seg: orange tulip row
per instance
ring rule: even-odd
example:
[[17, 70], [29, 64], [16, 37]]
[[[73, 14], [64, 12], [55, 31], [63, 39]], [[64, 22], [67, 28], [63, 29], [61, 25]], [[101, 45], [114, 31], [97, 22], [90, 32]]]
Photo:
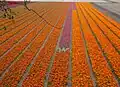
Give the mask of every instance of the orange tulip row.
[[[93, 8], [91, 4], [87, 3], [76, 3], [76, 9], [73, 10], [72, 17], [72, 87], [93, 87], [93, 85], [96, 85], [102, 87], [118, 87], [118, 84], [120, 76], [120, 70], [119, 65], [120, 65], [119, 44], [119, 28], [120, 28], [119, 24], [104, 15], [94, 8]], [[43, 22], [34, 29], [29, 29], [31, 28], [37, 24], [42, 19], [39, 19], [29, 25], [28, 26], [24, 31], [19, 28], [9, 32], [2, 36], [2, 39], [0, 38], [1, 43], [0, 48], [0, 55], [3, 55], [3, 57], [0, 57], [0, 86], [3, 87], [7, 86], [14, 87], [20, 85], [24, 87], [30, 87], [34, 86], [39, 87], [43, 87], [48, 67], [51, 62], [51, 58], [54, 54], [58, 39], [59, 35], [60, 35], [61, 29], [54, 28], [48, 25], [44, 22]], [[67, 52], [56, 52], [55, 58], [52, 66], [48, 81], [48, 86], [51, 87], [64, 87], [68, 85], [69, 64], [70, 50], [65, 51]], [[58, 17], [60, 15], [62, 16], [58, 22], [56, 26], [60, 28], [63, 24], [65, 18], [64, 15], [66, 14], [67, 10], [68, 4], [66, 4], [62, 3], [58, 5], [65, 5], [58, 10], [54, 10], [55, 16], [53, 13], [44, 18], [54, 24], [55, 24]], [[25, 26], [28, 23], [24, 23], [21, 27]], [[34, 17], [30, 22], [34, 20], [38, 17]], [[5, 33], [5, 31], [1, 31], [0, 33]], [[55, 4], [57, 3], [53, 3], [53, 5]], [[119, 77], [115, 77], [115, 76], [115, 75]], [[15, 35], [12, 37], [10, 36]]]
[[[95, 83], [96, 81], [96, 85], [104, 87], [108, 87], [108, 85], [110, 86], [117, 87], [117, 83], [110, 69], [109, 68], [109, 67], [106, 60], [105, 61], [105, 57], [104, 57], [102, 52], [100, 48], [99, 41], [96, 36], [94, 32], [92, 31], [93, 29], [97, 31], [99, 29], [95, 29], [97, 28], [95, 22], [94, 24], [93, 20], [89, 19], [92, 17], [88, 17], [88, 15], [86, 11], [82, 5], [85, 3], [80, 3], [78, 4], [77, 5], [77, 9], [81, 25], [81, 28], [83, 31], [86, 42], [88, 53], [91, 63], [94, 77], [96, 79]], [[102, 36], [101, 38], [103, 38]]]
[[2, 26], [4, 22], [9, 22], [10, 22], [10, 19], [7, 19], [0, 17], [0, 22], [3, 22], [3, 23], [0, 24], [0, 26]]
[[95, 21], [100, 28], [102, 32], [103, 31], [105, 36], [106, 36], [107, 39], [109, 39], [110, 43], [114, 45], [114, 48], [116, 48], [118, 53], [120, 54], [119, 50], [120, 48], [120, 44], [119, 46], [120, 40], [120, 34], [119, 36], [120, 30], [120, 26], [118, 27], [116, 27], [116, 26], [112, 24], [103, 17], [99, 15], [95, 12], [91, 11], [93, 10], [88, 8], [92, 8], [88, 5], [87, 5], [86, 9], [91, 16], [92, 16], [93, 20], [95, 20]]
[[[27, 27], [30, 23], [33, 23], [31, 22], [36, 19], [38, 18], [33, 18], [32, 16], [32, 18], [33, 20], [31, 20], [29, 22], [21, 24], [17, 29], [17, 27], [12, 29], [11, 28], [5, 31], [1, 32], [2, 33], [1, 36], [0, 40], [0, 44], [4, 43], [6, 40], [12, 37], [18, 33], [22, 30], [26, 29], [23, 27]], [[27, 20], [28, 20], [28, 19], [27, 18]], [[11, 30], [10, 31], [10, 29], [11, 29]]]
[[[0, 24], [0, 27], [6, 26], [9, 27], [5, 30], [1, 30], [0, 32], [0, 35], [4, 34], [5, 32], [9, 30], [16, 25], [16, 26], [21, 24], [21, 23], [25, 21], [24, 19], [28, 18], [33, 15], [32, 13], [28, 12], [26, 13], [28, 14], [23, 14], [23, 15], [19, 17], [14, 19], [14, 21], [17, 23], [13, 24], [12, 20], [9, 19], [9, 20], [2, 21]], [[14, 26], [13, 27], [13, 25], [14, 25]]]
[[115, 21], [111, 18], [107, 16], [106, 16], [101, 12], [95, 8], [89, 3], [83, 3], [89, 6], [89, 10], [90, 8], [91, 10], [92, 11], [99, 15], [100, 16], [101, 16], [105, 19], [107, 20], [105, 21], [108, 21], [115, 26], [115, 27], [120, 29], [120, 27], [119, 23]]
[[[68, 46], [67, 45], [63, 43], [67, 42], [64, 40], [67, 40], [70, 44], [69, 40], [70, 42], [70, 30], [71, 30], [69, 26], [70, 26], [71, 20], [71, 18], [69, 21], [69, 19], [71, 16], [72, 9], [71, 6], [71, 2], [66, 16], [66, 20], [65, 20], [62, 33], [61, 33], [62, 35], [60, 39], [60, 41], [58, 47], [60, 47], [56, 49], [58, 49], [54, 57], [54, 63], [53, 61], [52, 66], [49, 73], [49, 71], [47, 71], [47, 75], [49, 75], [47, 85], [50, 87], [65, 87], [69, 85], [68, 80], [69, 82], [69, 75], [67, 74], [71, 73], [69, 71], [69, 63], [70, 59], [69, 61], [70, 56], [70, 52], [69, 48], [65, 48], [65, 49], [62, 47], [63, 45], [66, 46], [64, 45]], [[63, 49], [65, 50], [63, 51], [62, 51]], [[60, 50], [61, 48], [62, 50]], [[67, 49], [69, 50], [66, 50]]]
[[[2, 77], [2, 80], [1, 85], [8, 84], [14, 87], [14, 86], [16, 87], [17, 83], [21, 77], [25, 70], [25, 69], [28, 65], [34, 56], [37, 50], [37, 49], [41, 47], [40, 44], [41, 43], [46, 40], [43, 40], [47, 37], [45, 36], [48, 35], [48, 31], [49, 32], [51, 28], [49, 27], [43, 31], [42, 34], [41, 36], [41, 34], [33, 40], [32, 45], [28, 48], [27, 49], [27, 50], [20, 55], [18, 59], [20, 61], [15, 60], [17, 61], [13, 63], [6, 74], [5, 72], [5, 76]], [[45, 24], [44, 23], [41, 25], [33, 32], [31, 33], [35, 35]], [[31, 37], [29, 37], [25, 39], [24, 43], [27, 41], [28, 44], [30, 42], [26, 40], [28, 40], [34, 36], [30, 35], [27, 35]], [[63, 24], [63, 19], [59, 21], [62, 21], [60, 22], [59, 22], [58, 26], [61, 26], [62, 22]], [[53, 19], [53, 21], [57, 21], [55, 20], [56, 18], [58, 16], [54, 16], [55, 19]], [[54, 31], [54, 34], [51, 36], [53, 37], [55, 33], [58, 34], [57, 32]], [[14, 78], [11, 82], [9, 79], [13, 78]], [[8, 76], [10, 75], [12, 74], [12, 76]], [[57, 29], [56, 31], [58, 31]], [[18, 48], [17, 46], [16, 48]], [[52, 50], [51, 52], [53, 52]], [[12, 58], [14, 58], [13, 56]], [[4, 57], [3, 59], [5, 59]], [[23, 65], [22, 63], [23, 61]], [[8, 62], [7, 64], [9, 64]]]
[[[13, 26], [11, 26], [11, 28], [7, 29], [6, 31], [3, 31], [3, 34], [1, 34], [2, 35], [0, 39], [0, 44], [1, 44], [7, 41], [9, 39], [15, 36], [15, 35], [17, 35], [19, 32], [24, 31], [26, 29], [26, 27], [28, 27], [28, 25], [30, 25], [32, 22], [34, 22], [35, 20], [37, 20], [38, 16], [35, 16], [35, 15], [32, 16], [33, 17], [27, 18], [27, 20], [25, 19], [26, 21], [22, 22], [23, 23], [14, 28], [13, 28], [12, 27], [14, 27], [14, 23]], [[49, 11], [47, 11], [48, 13]], [[45, 11], [44, 13], [46, 13]], [[17, 24], [17, 23], [16, 23]], [[11, 28], [12, 28], [12, 29]]]
[[[102, 48], [103, 49], [105, 54], [107, 55], [105, 56], [109, 59], [108, 60], [107, 62], [111, 63], [112, 66], [115, 73], [118, 77], [119, 79], [120, 77], [120, 70], [119, 72], [120, 68], [119, 66], [120, 64], [120, 58], [119, 60], [120, 56], [119, 53], [117, 53], [113, 46], [111, 44], [107, 38], [106, 40], [106, 38], [102, 32], [100, 31], [99, 26], [98, 28], [96, 24], [95, 26], [95, 22], [89, 17], [88, 16], [86, 17], [90, 19], [88, 20], [92, 20], [94, 24], [94, 28], [92, 28], [97, 37], [98, 38]], [[88, 7], [91, 5], [87, 4], [89, 5], [84, 4], [83, 5], [87, 7], [88, 5]], [[92, 16], [92, 13], [90, 13], [88, 14]], [[117, 25], [115, 26], [119, 26], [120, 25], [116, 23]], [[100, 17], [100, 15], [96, 13], [96, 15], [99, 15]], [[91, 7], [91, 9], [95, 9], [93, 8]], [[95, 14], [95, 11], [94, 12]]]
[[33, 26], [34, 28], [36, 24], [37, 27], [37, 25], [39, 21], [39, 20], [36, 21], [32, 22], [34, 23], [29, 24], [27, 28], [23, 31], [22, 31], [17, 34], [12, 38], [8, 40], [2, 44], [0, 46], [1, 52], [0, 53], [0, 57], [2, 55], [7, 51], [13, 46], [15, 45], [13, 44], [17, 44], [15, 43], [20, 42], [18, 41], [24, 38], [24, 36], [28, 35], [26, 34], [29, 33], [33, 28], [34, 30]]
[[29, 44], [33, 42], [36, 37], [40, 32], [43, 26], [45, 26], [45, 23], [43, 23], [43, 24], [38, 26], [37, 29], [36, 29], [29, 34], [25, 39], [18, 44], [4, 56], [0, 59], [0, 73], [1, 75], [3, 71], [4, 72], [5, 69], [8, 68], [11, 63], [17, 60], [24, 50], [27, 48]]
[[[23, 87], [30, 86], [37, 86], [42, 87], [44, 83], [45, 77], [45, 73], [48, 71], [46, 71], [50, 62], [50, 58], [51, 58], [54, 52], [56, 46], [57, 40], [61, 30], [57, 29], [56, 31], [56, 28], [53, 34], [52, 32], [52, 36], [51, 34], [50, 38], [45, 46], [40, 53], [40, 57], [38, 57], [37, 61], [35, 63], [30, 72], [30, 75], [24, 80]], [[63, 24], [64, 18], [62, 18], [60, 22], [59, 22], [57, 26], [61, 26]], [[48, 85], [50, 85], [50, 82], [48, 82]], [[65, 9], [62, 11], [66, 10], [68, 9]], [[54, 68], [54, 65], [53, 66]], [[37, 77], [38, 76], [40, 77]]]
[[73, 25], [72, 32], [72, 86], [75, 87], [93, 87], [93, 84], [90, 76], [89, 67], [87, 63], [87, 60], [86, 59], [84, 46], [81, 32], [80, 31], [80, 25], [78, 19], [76, 10], [74, 10], [72, 16], [72, 21], [73, 19], [72, 24]]
[[[4, 22], [2, 23], [0, 23], [0, 27], [3, 23], [8, 23], [9, 22], [10, 24], [11, 20], [10, 19], [1, 17], [0, 20], [0, 22]], [[28, 11], [26, 11], [20, 15], [16, 14], [17, 17], [15, 18], [23, 17], [22, 16], [23, 14], [23, 16], [28, 14]], [[15, 13], [16, 13], [16, 12], [15, 11]], [[17, 16], [17, 15], [18, 15], [19, 16]]]
[[[43, 21], [41, 19], [39, 20], [32, 21], [34, 22], [30, 24], [24, 29], [26, 30], [21, 31], [13, 37], [8, 39], [7, 41], [0, 45], [1, 53], [0, 51], [0, 56], [3, 55], [9, 50], [13, 47], [14, 47], [27, 37], [27, 36], [30, 32], [35, 31], [37, 26], [40, 21], [42, 27], [42, 25]], [[52, 15], [51, 14], [51, 16], [52, 16]], [[50, 16], [49, 15], [49, 17], [50, 17]]]
[[[31, 23], [34, 18], [39, 17], [35, 14], [31, 14], [34, 16], [31, 17], [30, 15], [30, 18], [28, 14], [26, 18], [23, 18], [28, 20], [24, 21], [26, 20], [20, 20], [19, 23], [16, 23], [15, 21], [15, 25], [13, 23], [10, 28], [9, 26], [5, 31], [3, 31], [1, 29], [0, 33], [1, 32], [0, 36], [1, 34], [0, 43], [1, 44], [7, 41], [8, 39], [9, 37], [9, 39], [13, 37], [20, 32], [24, 30], [25, 30], [25, 29], [29, 24], [30, 23]], [[44, 5], [47, 3], [42, 3], [44, 4], [41, 3], [40, 7], [39, 4], [32, 4], [36, 6], [34, 6], [35, 11], [36, 9], [39, 14], [39, 10], [40, 10], [40, 15], [43, 15], [43, 13], [47, 14], [45, 13], [48, 12], [52, 10], [53, 10], [53, 6], [56, 6], [55, 3], [49, 3], [54, 5], [50, 7], [49, 8], [49, 4], [48, 6]], [[61, 13], [59, 12], [64, 13], [65, 13], [64, 10], [63, 9], [64, 7], [63, 7], [58, 10], [62, 10], [64, 11], [57, 11], [58, 14], [59, 13]], [[41, 11], [41, 10], [39, 9], [44, 8], [45, 9]], [[52, 22], [51, 20], [47, 20], [47, 21]], [[63, 3], [58, 4], [60, 5]], [[54, 15], [56, 14], [53, 14], [53, 16]], [[20, 22], [23, 21], [25, 22]], [[36, 7], [37, 5], [37, 9]], [[31, 11], [30, 13], [32, 13]], [[56, 13], [56, 12], [53, 12], [55, 13]], [[45, 17], [44, 15], [43, 17]], [[7, 24], [6, 22], [5, 24]], [[16, 25], [16, 27], [14, 26]], [[52, 17], [51, 18], [52, 20]], [[17, 18], [16, 19], [17, 21]]]
[[[43, 22], [38, 26], [34, 29], [29, 33], [27, 35], [25, 33], [29, 32], [29, 29], [37, 23], [39, 22], [40, 23], [38, 20], [40, 20], [39, 18], [36, 22], [29, 25], [29, 28], [26, 28], [26, 30], [24, 32], [22, 31], [17, 34], [7, 42], [6, 42], [0, 46], [5, 49], [6, 48], [2, 47], [6, 45], [7, 49], [9, 48], [7, 47], [9, 42], [13, 42], [9, 45], [10, 50], [6, 50], [9, 51], [5, 53], [0, 59], [0, 83], [1, 87], [8, 86], [16, 87], [18, 85], [26, 85], [24, 86], [28, 85], [23, 83], [26, 83], [26, 78], [28, 78], [31, 76], [26, 77], [26, 73], [31, 74], [37, 73], [35, 74], [40, 74], [40, 78], [42, 83], [43, 83], [44, 78], [47, 68], [50, 61], [50, 59], [54, 52], [56, 45], [61, 29], [52, 28], [51, 26], [47, 26], [45, 29], [41, 29], [47, 25], [45, 24], [47, 23]], [[62, 16], [66, 14], [67, 7], [69, 7], [65, 4], [63, 4], [67, 6], [63, 6], [65, 7], [58, 10], [54, 10], [54, 11], [56, 14], [55, 15], [53, 14], [47, 15], [49, 16], [44, 18], [49, 21], [53, 24], [55, 24], [57, 19], [59, 15]], [[34, 69], [36, 65], [37, 65], [40, 70], [44, 70], [40, 72], [43, 73], [43, 74], [38, 73], [35, 72], [31, 73], [32, 69], [33, 71]], [[63, 25], [63, 24], [65, 17], [61, 17], [59, 21], [57, 25], [55, 26], [60, 27]], [[18, 43], [14, 45], [14, 43], [12, 43], [16, 40], [21, 40], [19, 39], [23, 37], [21, 36], [25, 36], [25, 38], [23, 39]], [[52, 30], [50, 29], [54, 29], [51, 33], [49, 37], [47, 37], [49, 32]], [[32, 80], [27, 80], [28, 84], [31, 85], [29, 82]], [[37, 60], [36, 61], [34, 65], [33, 60]], [[46, 44], [42, 46], [43, 43], [45, 43]], [[47, 42], [45, 39], [47, 39], [48, 38]], [[34, 77], [31, 78], [34, 80]], [[9, 37], [5, 38], [8, 39]], [[9, 35], [8, 32], [7, 34]], [[41, 62], [42, 59], [42, 64]], [[23, 35], [24, 33], [25, 35]], [[39, 65], [38, 63], [39, 61]], [[43, 78], [41, 78], [42, 76]], [[35, 79], [37, 79], [36, 77]], [[38, 83], [39, 85], [39, 82]], [[21, 84], [22, 83], [24, 84]], [[42, 85], [43, 87], [43, 84]]]
[[59, 52], [61, 53], [57, 52], [56, 54], [52, 69], [49, 77], [48, 84], [49, 87], [64, 87], [68, 85], [67, 83], [68, 79], [68, 63], [70, 55], [70, 51], [68, 50], [65, 52]]
[[[50, 58], [51, 58], [55, 50], [55, 49], [57, 42], [61, 29], [57, 29], [55, 28], [49, 37], [48, 41], [47, 42], [44, 47], [39, 54], [39, 55], [36, 60], [35, 62], [31, 68], [30, 72], [26, 79], [23, 81], [23, 85], [21, 86], [26, 87], [34, 86], [43, 87], [44, 82], [45, 78], [46, 71], [50, 62]], [[61, 18], [56, 26], [61, 25], [63, 24], [64, 18]]]
[[9, 21], [7, 22], [2, 21], [4, 22], [2, 22], [1, 27], [6, 26], [7, 27], [6, 30], [2, 30], [0, 31], [0, 35], [4, 35], [6, 33], [11, 31], [9, 30], [15, 30], [13, 29], [18, 27], [19, 29], [19, 26], [23, 24], [29, 20], [30, 20], [30, 18], [34, 16], [35, 18], [35, 15], [29, 12], [28, 15], [23, 15], [23, 17], [21, 17], [17, 19], [18, 18], [14, 19], [15, 23], [13, 23], [11, 19], [10, 23]]
[[[25, 10], [24, 13], [21, 14], [20, 13], [16, 15], [15, 19], [14, 19], [16, 23], [15, 24], [20, 24], [20, 21], [22, 23], [22, 21], [25, 21], [24, 19], [28, 18], [29, 17], [33, 15], [35, 16], [35, 14], [29, 11], [24, 9]], [[12, 25], [13, 26], [13, 24], [11, 20], [5, 19], [3, 20], [4, 19], [0, 20], [0, 27], [2, 27], [2, 26], [6, 26], [8, 27]], [[39, 11], [40, 13], [46, 10], [46, 9], [43, 9], [42, 6], [37, 4], [36, 6], [35, 4], [31, 4], [29, 5], [32, 8], [33, 6], [37, 11]], [[0, 31], [0, 35], [1, 35], [1, 32], [6, 32], [4, 30], [3, 31]], [[23, 8], [23, 6], [21, 6]], [[19, 23], [17, 23], [18, 21]], [[8, 30], [9, 28], [6, 31]], [[18, 11], [20, 11], [18, 10]], [[19, 7], [18, 7], [19, 8]], [[36, 7], [37, 7], [37, 8]], [[15, 8], [14, 8], [15, 9]], [[48, 8], [47, 9], [48, 9]], [[23, 10], [23, 9], [22, 9]]]
[[[39, 34], [32, 43], [29, 47], [30, 48], [27, 48], [25, 52], [24, 51], [22, 55], [21, 53], [21, 57], [20, 55], [18, 60], [19, 61], [17, 61], [11, 65], [11, 66], [8, 71], [9, 72], [6, 72], [2, 79], [1, 85], [3, 85], [7, 84], [9, 86], [16, 87], [19, 81], [27, 68], [31, 62], [38, 52], [39, 48], [41, 48], [43, 43], [46, 38], [48, 34], [51, 30], [51, 27], [46, 25], [47, 26], [42, 28], [46, 28], [40, 32], [42, 33], [39, 33]], [[37, 27], [40, 28], [41, 28], [41, 26]]]

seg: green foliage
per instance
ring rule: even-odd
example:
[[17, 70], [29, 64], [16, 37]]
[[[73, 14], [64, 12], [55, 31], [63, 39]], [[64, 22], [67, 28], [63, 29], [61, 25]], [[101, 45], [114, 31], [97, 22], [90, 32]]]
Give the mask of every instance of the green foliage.
[[7, 26], [3, 26], [5, 27], [0, 28], [0, 30], [6, 30]]
[[48, 82], [48, 86], [51, 86], [52, 84], [52, 82]]

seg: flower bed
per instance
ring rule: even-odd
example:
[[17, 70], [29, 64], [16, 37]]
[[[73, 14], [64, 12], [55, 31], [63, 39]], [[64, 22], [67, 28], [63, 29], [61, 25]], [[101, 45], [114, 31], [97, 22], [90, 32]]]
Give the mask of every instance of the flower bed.
[[48, 27], [41, 26], [43, 27], [39, 26], [38, 28], [44, 28], [44, 30], [41, 30], [43, 31], [39, 33], [39, 34], [32, 43], [29, 47], [30, 48], [27, 48], [25, 52], [19, 57], [19, 61], [17, 61], [11, 66], [9, 70], [5, 75], [2, 80], [2, 84], [8, 84], [10, 86], [14, 87], [15, 86], [16, 87], [19, 81], [20, 79], [21, 81], [21, 78], [27, 68], [25, 67], [29, 66], [29, 65], [33, 59], [36, 55], [39, 50], [39, 48], [41, 48], [43, 43], [51, 29], [51, 27], [47, 26]]
[[[24, 51], [24, 49], [34, 40], [34, 38], [36, 38], [37, 35], [39, 32], [42, 29], [43, 26], [45, 26], [43, 25], [43, 26], [41, 26], [41, 29], [40, 26], [37, 26], [37, 28], [31, 32], [29, 34], [25, 39], [15, 46], [14, 48], [9, 52], [1, 59], [1, 61], [0, 61], [0, 74], [5, 71], [4, 70], [9, 67], [9, 64], [10, 64], [13, 62], [19, 57], [19, 55], [21, 55], [21, 52]], [[36, 30], [38, 28], [38, 30]], [[39, 28], [38, 27], [39, 27]]]
[[86, 59], [84, 46], [83, 42], [84, 44], [80, 30], [80, 25], [78, 19], [76, 10], [73, 11], [72, 20], [73, 20], [72, 23], [73, 26], [72, 31], [72, 37], [73, 35], [72, 42], [72, 86], [74, 87], [78, 86], [79, 87], [92, 87], [93, 85], [92, 80], [90, 76], [90, 73], [88, 64]]
[[[23, 83], [23, 87], [30, 86], [38, 86], [42, 87], [44, 83], [44, 79], [46, 72], [48, 66], [50, 62], [50, 58], [51, 58], [54, 52], [56, 46], [57, 40], [59, 36], [61, 29], [57, 30], [59, 29], [54, 29], [54, 30], [51, 34], [47, 42], [44, 47], [41, 51], [37, 59], [33, 65], [30, 71], [28, 76], [27, 77], [24, 81]], [[60, 20], [58, 25], [56, 25], [57, 27], [60, 23], [60, 26], [63, 22], [63, 19]]]
[[[113, 75], [112, 74], [112, 73], [108, 67], [107, 65], [107, 61], [103, 58], [105, 57], [103, 56], [98, 44], [95, 38], [96, 37], [92, 32], [90, 29], [89, 25], [88, 27], [88, 22], [86, 20], [88, 19], [86, 18], [87, 14], [85, 12], [84, 8], [79, 4], [78, 6], [77, 4], [77, 6], [79, 13], [80, 20], [82, 20], [81, 23], [82, 27], [86, 42], [89, 55], [91, 61], [92, 67], [94, 74], [94, 76], [96, 80], [98, 86], [103, 86], [105, 87], [109, 85], [110, 86], [117, 86], [117, 84], [115, 80]], [[92, 24], [92, 21], [89, 22]], [[80, 14], [81, 13], [83, 14]]]
[[[119, 69], [120, 69], [118, 66], [120, 65], [120, 61], [119, 63], [120, 59], [119, 60], [120, 56], [116, 51], [109, 41], [108, 42], [108, 38], [107, 40], [105, 36], [104, 35], [103, 33], [102, 35], [102, 33], [96, 25], [94, 23], [94, 28], [92, 28], [98, 38], [102, 48], [104, 51], [106, 55], [106, 57], [107, 57], [109, 61], [108, 61], [112, 66], [115, 73], [118, 77], [119, 79], [120, 77], [120, 73]], [[97, 14], [96, 13], [96, 15], [97, 15]], [[92, 26], [92, 25], [91, 24], [91, 26]], [[101, 39], [101, 37], [102, 37], [102, 38]]]
[[[28, 35], [31, 31], [33, 31], [34, 29], [37, 26], [37, 23], [40, 21], [40, 22], [44, 22], [40, 20], [35, 20], [35, 21], [33, 21], [33, 23], [29, 24], [28, 27], [25, 28], [24, 31], [18, 32], [18, 34], [15, 35], [14, 37], [7, 39], [7, 41], [2, 44], [1, 44], [0, 48], [1, 48], [1, 52], [0, 52], [0, 55], [2, 55], [5, 54], [5, 52], [6, 52], [11, 49], [12, 47], [15, 46], [16, 44], [19, 44], [19, 42], [21, 42], [22, 40], [24, 40], [25, 37]], [[34, 23], [34, 22], [36, 22]], [[42, 25], [41, 25], [42, 26]], [[28, 33], [27, 32], [28, 32]], [[26, 33], [27, 33], [27, 34]]]
[[52, 69], [51, 70], [51, 71], [48, 82], [48, 86], [51, 87], [60, 87], [58, 86], [63, 87], [64, 87], [68, 85], [68, 81], [67, 83], [68, 79], [68, 63], [70, 55], [70, 51], [68, 50], [65, 52], [59, 52], [61, 53], [57, 52], [56, 54]]
[[61, 48], [65, 47], [63, 48], [69, 48], [70, 44], [70, 33], [71, 27], [71, 23], [72, 19], [71, 21], [72, 15], [72, 6], [70, 4], [70, 7], [68, 11], [66, 20], [64, 25], [63, 30], [62, 36], [59, 44], [59, 47]]

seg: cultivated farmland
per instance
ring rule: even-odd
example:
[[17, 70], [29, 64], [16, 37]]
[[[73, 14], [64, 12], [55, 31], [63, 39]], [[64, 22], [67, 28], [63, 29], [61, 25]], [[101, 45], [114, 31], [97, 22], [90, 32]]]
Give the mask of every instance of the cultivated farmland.
[[25, 7], [21, 2], [11, 8], [16, 14], [14, 19], [0, 18], [0, 87], [119, 87], [120, 85], [120, 24], [113, 19], [109, 15], [109, 17], [96, 8], [93, 4], [89, 3], [79, 2], [73, 3], [75, 2], [65, 2], [67, 3], [59, 2], [55, 2], [47, 3], [49, 2], [43, 3], [45, 2], [30, 3], [27, 5], [29, 8]]

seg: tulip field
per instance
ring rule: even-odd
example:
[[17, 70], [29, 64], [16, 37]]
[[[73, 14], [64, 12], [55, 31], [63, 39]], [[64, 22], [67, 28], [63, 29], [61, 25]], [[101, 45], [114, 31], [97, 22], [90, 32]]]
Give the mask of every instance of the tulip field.
[[[93, 4], [85, 2], [65, 2], [67, 3], [59, 2], [40, 2], [36, 3], [28, 3], [29, 8], [33, 8], [35, 12], [27, 10], [22, 4], [12, 8], [14, 10], [18, 13], [14, 19], [0, 18], [0, 87], [120, 87], [120, 24], [100, 11], [96, 8], [95, 8]], [[6, 29], [2, 28], [2, 27], [6, 26]], [[14, 9], [20, 9], [21, 13], [20, 11]]]

